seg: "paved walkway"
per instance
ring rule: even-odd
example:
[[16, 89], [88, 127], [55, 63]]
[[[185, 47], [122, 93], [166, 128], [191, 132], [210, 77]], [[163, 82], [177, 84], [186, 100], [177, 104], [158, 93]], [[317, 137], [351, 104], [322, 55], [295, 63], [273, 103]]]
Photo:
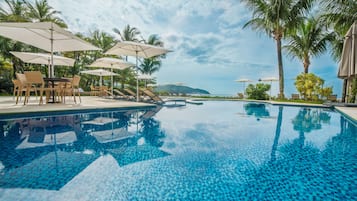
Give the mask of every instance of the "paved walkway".
[[73, 98], [66, 97], [66, 104], [59, 103], [53, 104], [47, 104], [39, 105], [39, 99], [31, 97], [27, 105], [23, 105], [23, 100], [16, 105], [13, 97], [7, 96], [0, 96], [0, 115], [7, 114], [29, 113], [38, 112], [64, 111], [79, 110], [99, 109], [100, 108], [106, 109], [113, 108], [131, 108], [146, 107], [155, 106], [152, 104], [144, 103], [112, 99], [108, 98], [104, 98], [93, 96], [85, 96], [81, 97], [82, 100], [80, 104], [77, 99], [77, 104], [75, 104]]

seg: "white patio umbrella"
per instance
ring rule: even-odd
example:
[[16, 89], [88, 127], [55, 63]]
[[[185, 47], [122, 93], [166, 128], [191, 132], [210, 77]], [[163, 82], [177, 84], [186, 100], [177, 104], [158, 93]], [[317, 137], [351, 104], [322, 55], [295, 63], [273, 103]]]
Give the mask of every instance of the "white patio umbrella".
[[352, 83], [351, 82], [350, 80], [353, 76], [357, 76], [357, 22], [354, 22], [353, 24], [347, 32], [345, 36], [341, 58], [339, 65], [338, 77], [343, 79], [347, 79], [347, 94], [349, 95], [351, 92], [348, 86]]
[[102, 86], [102, 77], [105, 76], [114, 76], [119, 74], [113, 73], [113, 72], [102, 69], [96, 69], [94, 70], [89, 70], [81, 71], [80, 73], [88, 74], [93, 75], [100, 76], [100, 86]]
[[[110, 68], [112, 73], [114, 68], [115, 69], [123, 70], [129, 67], [134, 66], [135, 66], [134, 64], [127, 62], [121, 59], [105, 57], [101, 58], [100, 58], [93, 62], [89, 67], [97, 67]], [[113, 95], [113, 74], [111, 77], [111, 92]]]
[[161, 47], [136, 42], [128, 41], [121, 41], [123, 42], [118, 42], [115, 46], [108, 50], [105, 54], [118, 55], [130, 56], [134, 56], [136, 57], [136, 61], [137, 81], [137, 103], [139, 100], [139, 92], [138, 65], [138, 57], [144, 58], [148, 58], [168, 53], [171, 51]]
[[145, 82], [145, 88], [147, 86], [147, 82], [148, 80], [152, 80], [157, 79], [155, 77], [148, 74], [139, 74], [138, 77], [139, 80], [144, 80]]
[[[74, 51], [95, 50], [99, 50], [101, 49], [77, 37], [68, 31], [64, 30], [53, 22], [41, 22], [33, 23], [27, 22], [25, 23], [0, 23], [0, 35], [8, 38], [28, 44], [47, 51], [51, 53], [51, 62], [53, 62], [53, 53], [56, 52]], [[53, 67], [53, 63], [51, 63], [51, 70], [50, 77], [53, 77], [54, 72]]]
[[258, 80], [261, 81], [270, 81], [270, 93], [269, 100], [271, 100], [271, 94], [272, 82], [275, 81], [279, 81], [279, 79], [275, 77], [265, 77], [267, 78], [262, 78]]
[[[54, 55], [53, 58], [53, 62], [51, 60], [51, 54], [43, 53], [22, 52], [18, 52], [10, 51], [10, 53], [17, 57], [21, 60], [26, 63], [38, 64], [42, 64], [50, 66], [52, 62], [53, 64], [53, 65], [68, 66], [73, 66], [75, 61], [74, 59], [60, 56]], [[48, 68], [49, 74], [50, 76], [50, 68]]]
[[242, 79], [238, 79], [234, 81], [238, 82], [243, 83], [243, 94], [245, 94], [245, 84], [248, 82], [252, 82], [252, 80], [244, 78], [240, 78]]

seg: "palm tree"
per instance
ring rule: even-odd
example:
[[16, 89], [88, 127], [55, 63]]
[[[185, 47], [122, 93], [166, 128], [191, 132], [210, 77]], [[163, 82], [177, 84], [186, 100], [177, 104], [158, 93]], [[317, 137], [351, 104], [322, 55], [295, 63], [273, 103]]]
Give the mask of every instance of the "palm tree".
[[147, 41], [146, 42], [146, 43], [151, 45], [163, 47], [164, 45], [164, 44], [160, 39], [160, 38], [157, 34], [154, 34], [150, 35]]
[[[130, 27], [130, 25], [126, 25], [124, 29], [121, 32], [119, 29], [115, 28], [112, 30], [120, 36], [120, 40], [123, 41], [130, 41], [139, 42], [139, 40], [138, 38], [141, 33], [136, 27]], [[126, 60], [127, 62], [128, 58], [126, 55]]]
[[332, 41], [334, 37], [331, 33], [327, 33], [320, 21], [312, 17], [302, 23], [295, 29], [290, 33], [288, 37], [290, 40], [288, 45], [284, 46], [290, 56], [295, 57], [302, 61], [304, 69], [304, 73], [308, 73], [310, 64], [310, 58], [321, 54], [326, 50], [327, 42]]
[[141, 63], [139, 67], [139, 71], [143, 74], [146, 74], [151, 75], [159, 70], [161, 66], [161, 61], [157, 59], [153, 58], [146, 58], [148, 59], [144, 59], [142, 63]]
[[313, 0], [242, 0], [253, 12], [253, 18], [246, 23], [243, 28], [250, 26], [253, 30], [262, 31], [266, 33], [270, 37], [274, 38], [276, 40], [278, 61], [279, 77], [279, 90], [280, 92], [279, 97], [284, 99], [284, 77], [282, 57], [282, 48], [281, 41], [287, 31], [297, 26], [302, 20], [302, 15], [306, 12], [310, 10], [312, 6]]
[[31, 20], [37, 22], [46, 22], [48, 21], [53, 22], [60, 26], [64, 28], [67, 28], [67, 26], [63, 20], [57, 16], [56, 15], [60, 14], [60, 12], [55, 10], [48, 4], [47, 0], [40, 0], [38, 1], [36, 0], [34, 5], [31, 5], [33, 4], [27, 2], [26, 4], [29, 9], [28, 15]]
[[137, 28], [133, 27], [129, 26], [131, 25], [126, 25], [124, 29], [121, 31], [116, 28], [113, 29], [114, 32], [118, 34], [119, 34], [121, 40], [124, 41], [132, 41], [139, 42], [140, 40], [139, 41], [138, 37], [141, 33]]
[[90, 33], [90, 39], [91, 43], [92, 43], [98, 47], [99, 47], [105, 52], [112, 47], [115, 43], [115, 38], [107, 33], [106, 32], [102, 32], [98, 30], [96, 30]]
[[127, 68], [123, 70], [118, 70], [120, 71], [118, 76], [116, 76], [118, 80], [121, 85], [121, 89], [124, 89], [124, 86], [126, 83], [130, 85], [135, 85], [136, 82], [135, 73], [132, 69], [133, 68]]
[[[25, 2], [20, 0], [5, 0], [5, 7], [0, 7], [0, 21], [7, 22], [26, 22], [30, 21], [27, 15], [28, 8], [26, 6]], [[22, 71], [24, 65], [25, 64], [11, 54], [10, 55], [10, 51], [23, 51], [23, 50], [26, 46], [22, 43], [11, 40], [0, 36], [0, 45], [1, 49], [0, 53], [4, 59], [6, 59], [10, 60], [13, 65], [13, 77], [15, 77], [15, 72]]]
[[27, 22], [30, 20], [26, 17], [27, 15], [27, 10], [28, 10], [24, 1], [18, 0], [5, 0], [5, 4], [7, 8], [7, 9], [3, 7], [0, 7], [0, 21], [9, 22]]
[[91, 32], [89, 38], [88, 36], [88, 41], [97, 46], [98, 47], [99, 47], [104, 51], [97, 51], [93, 52], [93, 61], [97, 59], [98, 58], [103, 57], [103, 52], [105, 52], [109, 49], [114, 46], [115, 42], [116, 42], [114, 37], [105, 32], [102, 32], [98, 30], [94, 30], [96, 31]]
[[333, 47], [332, 56], [336, 61], [340, 60], [341, 54], [342, 52], [344, 35], [355, 21], [357, 21], [357, 0], [325, 0], [320, 2], [323, 9], [323, 13], [322, 17], [326, 24], [330, 25], [336, 35], [335, 36], [335, 40], [331, 42]]
[[[160, 58], [162, 58], [166, 56], [164, 55], [160, 55], [162, 56], [158, 56], [144, 59], [143, 61], [139, 67], [139, 71], [144, 74], [148, 74], [150, 75], [160, 70], [162, 64]], [[165, 44], [161, 41], [159, 36], [155, 34], [151, 34], [146, 42], [146, 43], [151, 45], [163, 47], [164, 45]]]

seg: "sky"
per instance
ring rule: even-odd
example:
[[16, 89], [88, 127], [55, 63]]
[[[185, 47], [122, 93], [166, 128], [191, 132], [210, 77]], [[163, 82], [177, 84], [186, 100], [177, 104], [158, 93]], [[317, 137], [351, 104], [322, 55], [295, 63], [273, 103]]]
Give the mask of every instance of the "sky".
[[[175, 1], [161, 0], [78, 0], [48, 0], [49, 4], [56, 10], [61, 12], [61, 17], [67, 24], [70, 31], [75, 33], [79, 32], [85, 34], [97, 29], [108, 33], [119, 39], [118, 35], [113, 32], [113, 27], [122, 30], [128, 24], [139, 29], [143, 38], [147, 39], [152, 34], [158, 34], [164, 43], [164, 47], [172, 50], [162, 62], [162, 66], [159, 72], [154, 74], [157, 79], [158, 84], [167, 84], [182, 83], [187, 86], [208, 90], [211, 94], [234, 95], [243, 91], [244, 84], [234, 81], [243, 78], [249, 79], [257, 83], [259, 78], [272, 77], [278, 77], [276, 45], [274, 40], [263, 33], [257, 33], [248, 28], [242, 29], [243, 25], [251, 18], [251, 13], [240, 1], [234, 0], [179, 0]], [[333, 60], [328, 52], [321, 56], [311, 59], [310, 71], [325, 80], [325, 86], [332, 86], [335, 94], [341, 95], [342, 81], [337, 78], [338, 63]], [[303, 71], [302, 62], [284, 54], [283, 59], [285, 82], [285, 94], [288, 98], [293, 93], [297, 93], [294, 84], [294, 78]], [[272, 82], [272, 95], [276, 95], [278, 91], [278, 82]]]

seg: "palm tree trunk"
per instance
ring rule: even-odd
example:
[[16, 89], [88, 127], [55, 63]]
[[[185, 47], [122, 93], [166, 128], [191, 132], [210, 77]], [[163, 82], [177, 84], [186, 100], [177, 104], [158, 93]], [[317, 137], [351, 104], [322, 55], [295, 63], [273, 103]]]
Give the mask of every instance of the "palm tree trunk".
[[308, 57], [305, 57], [303, 63], [304, 69], [304, 73], [307, 74], [309, 70], [309, 68], [310, 62]]
[[276, 38], [277, 48], [278, 61], [279, 75], [279, 98], [284, 98], [284, 74], [283, 70], [282, 53], [281, 40], [281, 36], [279, 36]]

